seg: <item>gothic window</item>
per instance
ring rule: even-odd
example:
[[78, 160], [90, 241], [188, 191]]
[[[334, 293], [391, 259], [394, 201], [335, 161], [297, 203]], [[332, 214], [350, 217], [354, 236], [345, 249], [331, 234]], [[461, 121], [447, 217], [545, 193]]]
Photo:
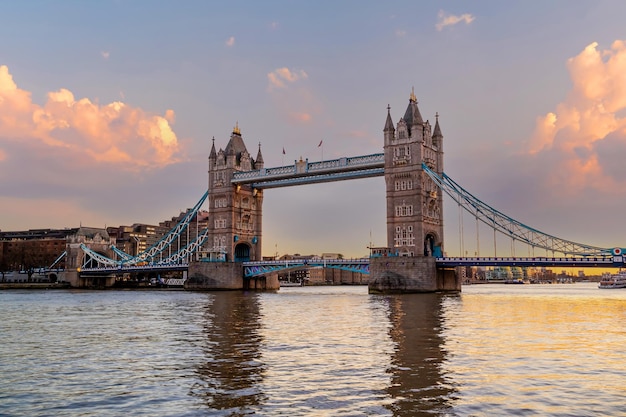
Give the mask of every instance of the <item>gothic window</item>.
[[415, 241], [412, 226], [397, 226], [394, 241], [396, 246], [415, 246]]
[[250, 215], [251, 214], [246, 214], [241, 216], [241, 220], [240, 221], [237, 225], [238, 228], [242, 230], [254, 230], [254, 224]]
[[404, 139], [408, 138], [408, 131], [405, 120], [404, 119], [400, 119], [397, 126], [397, 133], [398, 139]]
[[215, 208], [222, 208], [227, 207], [227, 202], [226, 198], [217, 198], [213, 201], [215, 201], [214, 206], [215, 204]]
[[225, 172], [221, 171], [218, 171], [213, 174], [214, 181], [214, 185], [217, 186], [223, 186], [225, 179]]
[[401, 217], [412, 216], [413, 214], [413, 205], [408, 205], [403, 202], [402, 205], [395, 206], [395, 210], [396, 216]]

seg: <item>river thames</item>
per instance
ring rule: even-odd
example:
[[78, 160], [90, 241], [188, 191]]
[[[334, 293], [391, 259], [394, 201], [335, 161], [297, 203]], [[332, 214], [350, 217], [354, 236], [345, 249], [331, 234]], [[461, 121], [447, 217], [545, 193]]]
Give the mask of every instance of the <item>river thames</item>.
[[275, 293], [158, 291], [0, 290], [0, 416], [424, 416], [626, 416], [626, 289], [600, 290], [595, 283], [542, 285], [465, 285], [460, 295], [425, 294], [384, 296], [367, 294], [367, 286], [304, 287], [284, 288]]

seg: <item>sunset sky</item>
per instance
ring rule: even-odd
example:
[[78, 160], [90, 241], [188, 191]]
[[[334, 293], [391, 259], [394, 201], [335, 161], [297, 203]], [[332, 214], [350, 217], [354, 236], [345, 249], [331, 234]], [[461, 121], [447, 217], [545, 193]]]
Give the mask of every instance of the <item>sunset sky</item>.
[[[414, 87], [422, 116], [433, 124], [437, 111], [444, 138], [445, 172], [485, 203], [536, 229], [568, 240], [603, 247], [626, 246], [626, 1], [480, 1], [229, 1], [0, 1], [0, 229], [5, 231], [36, 228], [99, 227], [144, 223], [157, 224], [194, 205], [206, 190], [208, 159], [212, 136], [218, 149], [224, 148], [236, 123], [253, 157], [260, 143], [266, 167], [287, 165], [302, 157], [312, 161], [383, 152], [383, 129], [389, 104], [394, 123], [403, 115]], [[380, 178], [265, 190], [263, 221], [263, 253], [270, 254], [339, 252], [348, 257], [366, 256], [368, 244], [386, 245], [384, 180]], [[492, 255], [494, 237], [481, 228], [477, 245], [475, 220], [459, 216], [457, 206], [448, 198], [445, 203], [445, 250], [454, 256], [462, 250]], [[498, 240], [499, 254], [510, 255], [510, 244]]]

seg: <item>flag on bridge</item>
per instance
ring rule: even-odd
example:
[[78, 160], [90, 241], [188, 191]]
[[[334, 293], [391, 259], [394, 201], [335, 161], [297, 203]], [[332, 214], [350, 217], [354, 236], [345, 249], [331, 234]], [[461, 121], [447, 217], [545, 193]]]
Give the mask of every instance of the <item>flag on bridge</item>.
[[285, 153], [285, 149], [283, 146], [282, 153], [284, 156], [286, 152]]
[[321, 147], [323, 142], [323, 140], [321, 140], [318, 145], [318, 147]]

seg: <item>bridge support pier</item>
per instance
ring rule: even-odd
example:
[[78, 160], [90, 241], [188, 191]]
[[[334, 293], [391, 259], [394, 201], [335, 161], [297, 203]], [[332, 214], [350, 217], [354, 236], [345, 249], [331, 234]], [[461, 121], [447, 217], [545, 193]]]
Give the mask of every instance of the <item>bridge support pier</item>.
[[60, 281], [68, 282], [72, 288], [109, 288], [113, 286], [115, 282], [115, 274], [93, 275], [82, 275], [76, 270], [67, 270], [59, 273], [57, 280]]
[[241, 290], [244, 288], [243, 279], [243, 267], [242, 263], [232, 262], [190, 262], [188, 269], [188, 277], [185, 283], [185, 289], [190, 290]]
[[384, 257], [370, 258], [370, 277], [368, 288], [369, 294], [393, 294], [416, 293], [429, 293], [442, 291], [457, 292], [461, 291], [461, 283], [453, 269], [437, 269], [434, 256], [414, 256], [412, 257]]
[[277, 274], [269, 274], [263, 276], [247, 278], [244, 279], [244, 290], [273, 291], [278, 290], [280, 287]]
[[185, 289], [190, 290], [204, 291], [223, 290], [279, 290], [279, 285], [278, 278], [276, 274], [264, 277], [260, 277], [245, 279], [244, 274], [243, 264], [239, 262], [193, 262], [189, 264], [188, 274], [188, 278], [185, 283]]

